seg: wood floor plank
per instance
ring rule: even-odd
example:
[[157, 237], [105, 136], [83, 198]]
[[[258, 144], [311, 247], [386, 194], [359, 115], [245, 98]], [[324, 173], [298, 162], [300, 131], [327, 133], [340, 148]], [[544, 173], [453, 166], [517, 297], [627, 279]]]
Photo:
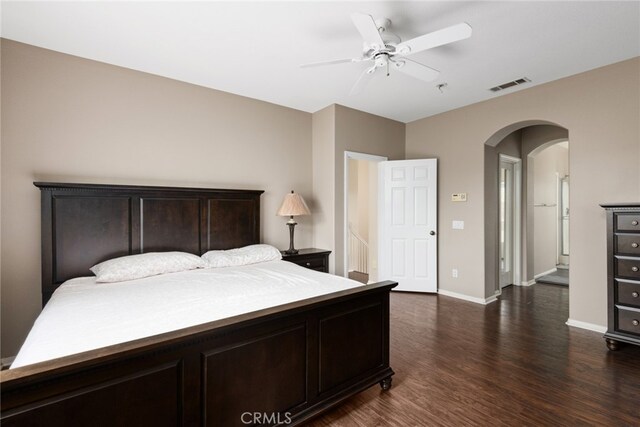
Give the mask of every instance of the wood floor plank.
[[355, 396], [336, 408], [311, 422], [310, 426], [399, 426], [640, 426], [640, 347], [627, 345], [617, 352], [608, 352], [601, 334], [567, 326], [568, 310], [568, 287], [537, 284], [530, 287], [511, 287], [503, 289], [503, 295], [497, 303], [484, 306], [438, 295], [393, 293], [391, 300], [391, 365], [396, 372], [391, 390], [384, 392], [375, 387]]

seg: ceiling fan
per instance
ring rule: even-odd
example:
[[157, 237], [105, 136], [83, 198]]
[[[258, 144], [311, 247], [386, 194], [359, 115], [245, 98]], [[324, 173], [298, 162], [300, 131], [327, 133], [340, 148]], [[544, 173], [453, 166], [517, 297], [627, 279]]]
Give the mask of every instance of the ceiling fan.
[[371, 15], [354, 12], [351, 16], [353, 22], [363, 38], [364, 44], [362, 56], [357, 58], [342, 59], [305, 64], [300, 66], [304, 68], [352, 62], [374, 62], [371, 66], [364, 70], [350, 91], [350, 95], [358, 94], [362, 91], [378, 69], [385, 69], [388, 77], [390, 68], [396, 69], [410, 76], [427, 82], [435, 80], [439, 76], [439, 71], [408, 58], [409, 55], [471, 37], [472, 29], [468, 23], [461, 23], [402, 42], [398, 36], [389, 31], [391, 20], [384, 18], [375, 21]]

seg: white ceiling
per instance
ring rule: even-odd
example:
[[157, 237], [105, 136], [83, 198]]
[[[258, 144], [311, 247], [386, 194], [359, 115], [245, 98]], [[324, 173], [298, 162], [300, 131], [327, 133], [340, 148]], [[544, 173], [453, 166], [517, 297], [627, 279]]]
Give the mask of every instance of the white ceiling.
[[[336, 103], [404, 122], [411, 121], [640, 55], [640, 2], [444, 2], [153, 2], [51, 2], [2, 2], [1, 35], [6, 38], [58, 51], [167, 77], [311, 112]], [[299, 69], [301, 63], [359, 56], [362, 46], [360, 36], [349, 19], [353, 11], [391, 18], [394, 31], [404, 40], [464, 21], [474, 28], [470, 39], [416, 54], [412, 58], [441, 71], [439, 79], [431, 83], [424, 83], [397, 72], [388, 77], [378, 75], [361, 95], [349, 97], [349, 89], [367, 64], [349, 63], [314, 69]], [[533, 83], [493, 94], [487, 88], [525, 76]], [[446, 82], [449, 86], [440, 94], [435, 85]]]

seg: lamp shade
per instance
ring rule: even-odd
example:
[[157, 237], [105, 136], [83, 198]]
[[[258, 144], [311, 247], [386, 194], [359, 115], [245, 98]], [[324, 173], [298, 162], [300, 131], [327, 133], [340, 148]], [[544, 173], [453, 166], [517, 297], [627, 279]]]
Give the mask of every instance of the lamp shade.
[[278, 216], [291, 216], [310, 215], [310, 211], [303, 198], [298, 194], [291, 191], [291, 193], [287, 194], [284, 199], [282, 204], [279, 209], [277, 213]]

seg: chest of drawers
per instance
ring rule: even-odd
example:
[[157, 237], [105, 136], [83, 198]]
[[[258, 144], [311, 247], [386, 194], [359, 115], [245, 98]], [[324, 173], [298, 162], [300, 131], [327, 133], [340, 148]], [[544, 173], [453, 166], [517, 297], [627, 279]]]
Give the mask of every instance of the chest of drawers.
[[607, 210], [607, 254], [608, 272], [607, 276], [608, 312], [608, 329], [605, 335], [607, 345], [610, 350], [618, 350], [621, 342], [640, 345], [640, 203], [630, 203], [626, 204], [606, 204], [600, 205]]

